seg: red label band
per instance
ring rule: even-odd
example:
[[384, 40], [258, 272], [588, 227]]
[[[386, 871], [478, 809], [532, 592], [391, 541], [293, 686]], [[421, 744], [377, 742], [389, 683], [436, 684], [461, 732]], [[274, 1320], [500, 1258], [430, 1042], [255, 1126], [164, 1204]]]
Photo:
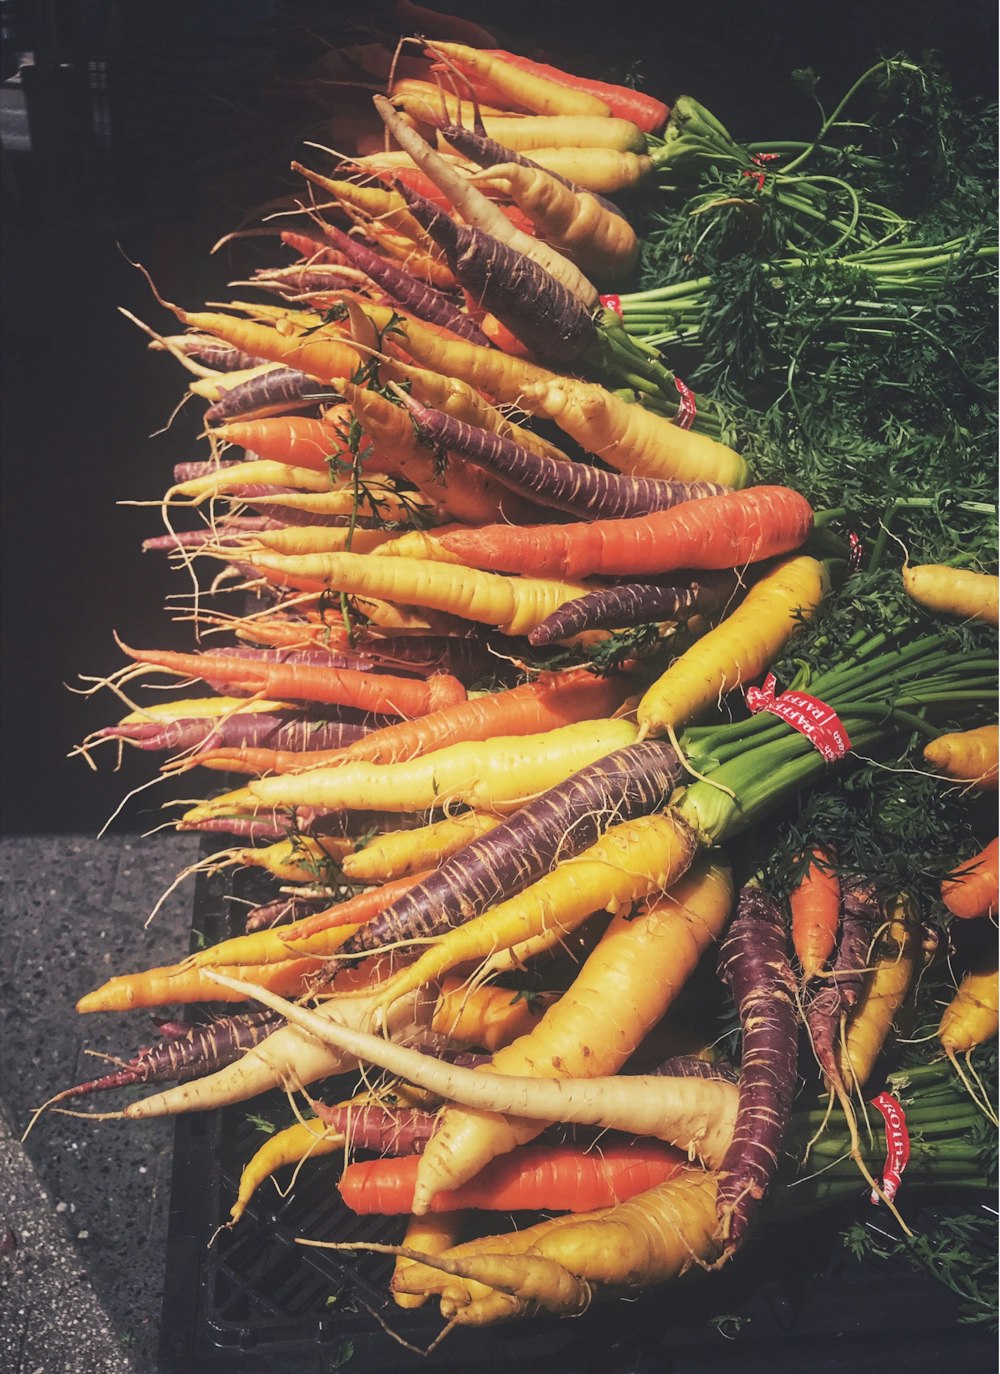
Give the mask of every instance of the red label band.
[[677, 412], [673, 419], [672, 423], [683, 429], [691, 429], [697, 415], [697, 407], [694, 393], [681, 379], [675, 376], [675, 384], [680, 397]]
[[623, 318], [623, 312], [621, 306], [621, 300], [618, 294], [600, 295], [599, 300], [602, 307], [611, 309], [621, 318]]
[[[899, 1188], [902, 1174], [910, 1158], [910, 1142], [904, 1109], [896, 1098], [887, 1092], [882, 1092], [870, 1101], [882, 1115], [885, 1123], [886, 1149], [886, 1159], [880, 1184], [886, 1198], [893, 1200]], [[872, 1189], [869, 1200], [876, 1205], [881, 1201], [878, 1192]]]
[[848, 536], [849, 546], [848, 571], [850, 575], [857, 572], [860, 568], [863, 556], [863, 548], [862, 541], [856, 533], [850, 532]]
[[835, 711], [825, 703], [807, 693], [791, 690], [775, 696], [776, 681], [773, 674], [768, 673], [761, 688], [751, 687], [746, 690], [745, 697], [748, 708], [754, 715], [764, 710], [776, 715], [807, 738], [829, 763], [843, 758], [851, 747], [849, 736]]
[[[756, 170], [748, 169], [743, 172], [744, 177], [753, 179], [756, 183], [758, 191], [762, 191], [766, 180], [766, 173], [762, 170]], [[752, 156], [751, 160], [757, 168], [762, 168], [765, 164], [774, 160], [779, 156], [775, 153], [757, 153]]]

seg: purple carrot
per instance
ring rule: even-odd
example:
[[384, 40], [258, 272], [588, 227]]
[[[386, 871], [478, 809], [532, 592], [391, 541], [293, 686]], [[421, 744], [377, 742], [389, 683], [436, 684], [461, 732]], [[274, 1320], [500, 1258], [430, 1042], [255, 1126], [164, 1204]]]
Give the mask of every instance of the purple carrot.
[[621, 208], [597, 193], [588, 191], [571, 180], [549, 169], [542, 168], [540, 164], [488, 137], [484, 133], [471, 130], [459, 125], [447, 124], [438, 127], [441, 136], [461, 154], [484, 168], [511, 162], [522, 166], [544, 170], [550, 176], [576, 193], [592, 195], [603, 208], [621, 218], [626, 218]]
[[541, 503], [585, 519], [633, 517], [727, 491], [726, 487], [708, 481], [684, 482], [631, 476], [531, 452], [504, 436], [468, 424], [400, 393], [419, 430], [431, 441], [492, 472], [513, 490]]
[[226, 391], [205, 413], [206, 422], [213, 423], [263, 412], [280, 413], [288, 409], [300, 409], [321, 401], [337, 401], [342, 399], [338, 393], [311, 376], [296, 369], [279, 367], [260, 374]]
[[544, 646], [587, 630], [627, 628], [652, 622], [685, 620], [694, 614], [712, 614], [726, 606], [740, 585], [736, 571], [691, 573], [689, 582], [680, 582], [685, 573], [675, 574], [676, 582], [626, 583], [589, 593], [556, 610], [529, 633], [531, 646]]
[[220, 469], [234, 466], [246, 460], [251, 456], [246, 454], [246, 458], [223, 456], [215, 460], [195, 461], [182, 462], [174, 465], [173, 474], [175, 483], [180, 483], [211, 475]]
[[767, 893], [749, 885], [740, 891], [736, 914], [719, 951], [719, 971], [729, 986], [742, 1025], [742, 1051], [737, 1114], [732, 1142], [720, 1166], [717, 1207], [723, 1251], [719, 1264], [743, 1244], [776, 1169], [781, 1145], [789, 1122], [796, 1081], [798, 1023], [794, 981], [787, 950], [787, 935], [780, 905]]
[[334, 226], [323, 224], [323, 232], [331, 243], [348, 257], [401, 306], [420, 319], [443, 327], [480, 346], [492, 347], [491, 342], [474, 321], [455, 306], [443, 293], [424, 283]]
[[329, 1129], [345, 1136], [350, 1148], [374, 1151], [384, 1155], [404, 1155], [421, 1153], [434, 1130], [438, 1117], [438, 1113], [414, 1108], [387, 1107], [378, 1103], [328, 1106], [316, 1101], [315, 1106], [317, 1115]]
[[46, 1105], [50, 1105], [70, 1098], [132, 1085], [175, 1081], [184, 1082], [230, 1064], [272, 1032], [282, 1020], [276, 1013], [265, 1010], [218, 1019], [201, 1025], [181, 1026], [181, 1034], [169, 1033], [158, 1044], [140, 1049], [132, 1059], [113, 1072], [62, 1091]]
[[216, 371], [226, 372], [248, 369], [265, 363], [265, 359], [249, 354], [209, 336], [194, 334], [183, 334], [166, 338], [163, 342], [198, 360], [204, 365]]
[[645, 740], [609, 754], [527, 804], [488, 833], [469, 843], [360, 929], [343, 945], [343, 954], [357, 954], [408, 939], [430, 938], [473, 918], [496, 903], [519, 892], [561, 862], [595, 843], [609, 826], [665, 808], [682, 770], [673, 748], [662, 740]]
[[844, 887], [841, 898], [841, 915], [839, 943], [829, 979], [818, 985], [806, 1004], [805, 1013], [811, 1041], [817, 1061], [831, 1086], [842, 1101], [846, 1091], [837, 1063], [836, 1048], [842, 1017], [858, 1004], [863, 991], [871, 940], [879, 918], [879, 908], [873, 888], [869, 884], [857, 881]]
[[500, 320], [532, 352], [556, 366], [578, 359], [597, 340], [596, 328], [590, 313], [576, 296], [537, 262], [477, 228], [459, 224], [430, 201], [398, 181], [397, 186], [415, 217], [444, 251], [453, 274], [477, 304]]
[[673, 1056], [663, 1061], [650, 1072], [655, 1076], [698, 1078], [713, 1080], [721, 1079], [732, 1082], [736, 1082], [738, 1075], [732, 1066], [726, 1063], [715, 1063], [692, 1054]]
[[143, 552], [172, 552], [178, 548], [195, 549], [207, 544], [222, 546], [238, 545], [244, 542], [247, 534], [280, 528], [282, 523], [265, 516], [249, 517], [228, 517], [213, 528], [208, 526], [193, 530], [178, 531], [144, 540], [141, 547]]
[[286, 896], [252, 908], [246, 913], [245, 928], [247, 933], [273, 928], [291, 923], [329, 905], [329, 893], [323, 893], [313, 897], [293, 896]]
[[286, 712], [238, 712], [226, 718], [185, 718], [164, 722], [147, 721], [107, 727], [97, 733], [99, 738], [124, 740], [145, 751], [202, 751], [218, 748], [261, 748], [297, 751], [341, 748], [361, 738], [376, 726]]

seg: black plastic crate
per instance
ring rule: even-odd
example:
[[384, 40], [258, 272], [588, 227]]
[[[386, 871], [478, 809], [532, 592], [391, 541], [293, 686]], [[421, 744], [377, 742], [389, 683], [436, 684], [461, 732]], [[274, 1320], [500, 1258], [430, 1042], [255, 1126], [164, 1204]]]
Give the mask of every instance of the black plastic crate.
[[[356, 1216], [341, 1204], [336, 1188], [338, 1157], [330, 1155], [302, 1167], [291, 1194], [283, 1199], [270, 1182], [263, 1184], [236, 1228], [220, 1231], [236, 1193], [241, 1168], [263, 1139], [247, 1117], [284, 1104], [275, 1099], [177, 1119], [160, 1356], [161, 1374], [327, 1374], [342, 1367], [352, 1374], [393, 1374], [413, 1368], [431, 1374], [463, 1368], [571, 1374], [703, 1374], [738, 1368], [741, 1374], [896, 1374], [983, 1374], [996, 1369], [996, 1339], [980, 1327], [958, 1324], [957, 1303], [943, 1285], [900, 1264], [853, 1260], [838, 1236], [854, 1218], [880, 1222], [860, 1183], [857, 1206], [777, 1229], [765, 1228], [724, 1271], [646, 1292], [633, 1300], [601, 1303], [573, 1320], [542, 1319], [481, 1330], [455, 1329], [429, 1357], [411, 1352], [391, 1337], [382, 1323], [412, 1345], [425, 1350], [442, 1328], [436, 1311], [403, 1311], [387, 1295], [391, 1258], [298, 1245], [296, 1238], [399, 1242], [403, 1221]], [[218, 878], [199, 881], [194, 928], [211, 943], [239, 930], [226, 899], [232, 891]]]

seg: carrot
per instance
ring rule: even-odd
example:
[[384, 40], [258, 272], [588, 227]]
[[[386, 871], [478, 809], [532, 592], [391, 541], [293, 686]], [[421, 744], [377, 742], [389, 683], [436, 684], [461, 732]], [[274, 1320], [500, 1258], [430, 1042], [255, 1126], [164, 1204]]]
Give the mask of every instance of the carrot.
[[[428, 1214], [423, 1217], [410, 1216], [403, 1242], [404, 1247], [414, 1252], [433, 1256], [449, 1249], [456, 1243], [461, 1231], [463, 1216], [461, 1212]], [[434, 1272], [416, 1262], [397, 1257], [390, 1286], [394, 1302], [403, 1309], [413, 1309], [424, 1305], [427, 1294], [418, 1291], [412, 1292], [405, 1291], [407, 1286], [419, 1285], [424, 1276]]]
[[[586, 585], [541, 578], [511, 578], [467, 567], [457, 574], [454, 566], [433, 560], [398, 557], [384, 558], [348, 553], [312, 556], [292, 559], [248, 553], [245, 560], [255, 569], [288, 579], [291, 585], [328, 588], [366, 599], [373, 598], [445, 612], [477, 623], [495, 626], [504, 634], [516, 637], [527, 633], [562, 604], [591, 589]], [[399, 714], [416, 715], [416, 710]]]
[[288, 415], [256, 420], [237, 420], [216, 427], [214, 432], [217, 437], [256, 454], [261, 458], [294, 466], [329, 472], [329, 459], [342, 454], [344, 442], [336, 426], [328, 421], [309, 417]]
[[585, 91], [569, 89], [543, 76], [528, 72], [493, 54], [460, 44], [435, 41], [426, 45], [429, 54], [436, 59], [443, 58], [474, 79], [482, 79], [515, 105], [540, 114], [551, 114], [608, 117], [610, 112], [607, 102]]
[[743, 1245], [776, 1170], [782, 1143], [789, 1122], [795, 1090], [798, 1022], [794, 979], [788, 962], [784, 924], [778, 903], [759, 888], [748, 886], [741, 890], [735, 918], [719, 951], [720, 972], [730, 987], [742, 1026], [742, 1053], [739, 1084], [739, 1106], [732, 1142], [719, 1168], [717, 1207], [722, 1248], [720, 1263]]
[[577, 578], [592, 575], [657, 575], [680, 567], [723, 569], [767, 559], [799, 548], [812, 529], [813, 515], [809, 503], [791, 488], [760, 486], [709, 497], [631, 519], [533, 527], [488, 527], [471, 534], [457, 532], [441, 537], [441, 544], [473, 567], [489, 567], [532, 575]]
[[256, 353], [269, 360], [294, 367], [322, 381], [330, 382], [333, 377], [352, 376], [361, 365], [362, 359], [346, 339], [333, 337], [329, 329], [318, 333], [299, 332], [286, 333], [270, 326], [219, 312], [190, 312], [176, 310], [183, 322], [234, 345]]
[[569, 775], [635, 740], [635, 726], [622, 719], [579, 722], [531, 736], [495, 737], [487, 753], [475, 743], [459, 743], [403, 763], [374, 764], [358, 759], [333, 768], [321, 768], [252, 781], [247, 787], [211, 800], [183, 815], [186, 825], [206, 817], [262, 808], [289, 808], [319, 806], [323, 808], [418, 812], [430, 807], [462, 802], [479, 810], [506, 812], [517, 809], [528, 799], [564, 781]]
[[931, 611], [956, 615], [968, 620], [975, 620], [996, 626], [998, 622], [998, 592], [1000, 580], [997, 576], [939, 565], [911, 565], [906, 563], [902, 572], [904, 588], [911, 599]]
[[642, 91], [568, 73], [556, 67], [535, 61], [522, 55], [499, 50], [488, 53], [511, 65], [554, 82], [559, 85], [593, 94], [607, 104], [613, 116], [630, 120], [646, 133], [654, 133], [664, 125], [669, 115], [669, 106]]
[[727, 487], [742, 488], [751, 480], [748, 465], [737, 453], [706, 435], [682, 429], [661, 415], [624, 400], [595, 383], [551, 375], [540, 377], [523, 376], [521, 392], [513, 398], [530, 414], [552, 420], [583, 447], [620, 471], [631, 475], [683, 481], [713, 481]]
[[[242, 1000], [227, 990], [218, 992], [202, 967], [182, 963], [114, 977], [98, 988], [79, 999], [76, 1005], [77, 1012], [124, 1011], [142, 1007], [156, 1007], [216, 1000], [231, 1001]], [[256, 980], [277, 991], [296, 996], [305, 988], [310, 978], [323, 968], [323, 959], [317, 956], [283, 960], [265, 965], [233, 965], [221, 966], [241, 975], [252, 974]]]
[[805, 856], [805, 866], [799, 879], [789, 894], [792, 942], [806, 981], [819, 976], [825, 971], [828, 959], [835, 949], [840, 915], [840, 881], [834, 869], [835, 856], [821, 845]]
[[649, 177], [653, 169], [653, 161], [646, 154], [606, 148], [578, 148], [564, 146], [560, 147], [537, 147], [532, 150], [531, 160], [546, 170], [571, 182], [578, 188], [603, 196], [629, 190], [639, 185]]
[[[633, 517], [722, 493], [726, 489], [712, 482], [673, 482], [660, 479], [631, 477], [599, 469], [590, 465], [531, 452], [508, 437], [478, 427], [420, 404], [411, 397], [402, 398], [420, 433], [476, 465], [495, 473], [505, 484], [540, 503], [588, 519], [598, 513], [604, 518]], [[467, 538], [470, 532], [458, 531], [459, 538]]]
[[[737, 1088], [725, 1078], [704, 1076], [618, 1075], [611, 1077], [568, 1078], [558, 1073], [542, 1077], [464, 1068], [402, 1046], [288, 1002], [265, 988], [237, 980], [218, 970], [221, 985], [259, 1000], [285, 1017], [290, 1025], [301, 1028], [336, 1050], [401, 1072], [412, 1082], [432, 1084], [435, 1095], [474, 1107], [518, 1113], [512, 1121], [528, 1139], [542, 1132], [546, 1119], [605, 1127], [654, 1137], [716, 1162], [723, 1157], [732, 1139], [737, 1107]], [[406, 1201], [419, 1215], [421, 1172], [437, 1137], [425, 1140], [413, 1198]]]
[[997, 914], [998, 868], [1000, 864], [1000, 839], [994, 839], [972, 858], [961, 865], [941, 882], [941, 900], [952, 915], [960, 919], [994, 918]]
[[[495, 1054], [492, 1067], [500, 1074], [527, 1073], [538, 1078], [595, 1077], [616, 1072], [667, 1009], [700, 955], [719, 934], [730, 909], [732, 890], [727, 869], [705, 866], [643, 915], [630, 921], [630, 913], [618, 913], [562, 998], [548, 1010], [536, 1030]], [[485, 1162], [537, 1136], [540, 1126], [522, 1118], [447, 1109], [422, 1158], [413, 1210], [422, 1213], [434, 1192], [454, 1186], [477, 1173]], [[684, 830], [679, 831], [676, 872], [683, 872]]]
[[1000, 1002], [998, 998], [998, 980], [997, 959], [995, 953], [974, 969], [965, 974], [952, 1000], [945, 1009], [938, 1026], [937, 1038], [951, 1061], [959, 1054], [964, 1054], [997, 1035], [1000, 1022]]
[[339, 395], [307, 373], [294, 368], [276, 367], [227, 390], [205, 412], [205, 422], [210, 425], [238, 417], [250, 417], [263, 418], [311, 408], [321, 403], [340, 400]]
[[[757, 678], [815, 611], [830, 585], [825, 565], [806, 555], [784, 560], [757, 581], [741, 604], [719, 625], [694, 642], [646, 692], [636, 713], [641, 730], [657, 735], [679, 727], [716, 703], [725, 694]], [[708, 502], [698, 502], [693, 509]]]
[[227, 1229], [231, 1228], [243, 1216], [252, 1197], [264, 1181], [280, 1169], [344, 1149], [345, 1139], [343, 1135], [328, 1127], [315, 1117], [294, 1124], [269, 1136], [242, 1169], [236, 1198], [231, 1208]]
[[176, 483], [166, 490], [164, 504], [176, 502], [179, 497], [191, 498], [191, 504], [197, 504], [225, 493], [235, 488], [252, 486], [257, 484], [283, 486], [321, 493], [329, 492], [333, 484], [329, 472], [308, 468], [298, 468], [262, 460], [251, 460], [246, 462], [227, 465], [197, 477]]
[[[636, 1143], [629, 1145], [607, 1145], [592, 1153], [568, 1146], [529, 1146], [504, 1159], [494, 1160], [476, 1179], [449, 1192], [435, 1194], [431, 1210], [444, 1212], [467, 1208], [496, 1211], [540, 1209], [579, 1212], [616, 1203], [652, 1187], [679, 1172], [686, 1157], [678, 1149], [662, 1144]], [[409, 1155], [397, 1160], [376, 1160], [353, 1164], [345, 1170], [338, 1186], [342, 1199], [357, 1214], [398, 1214], [410, 1210], [419, 1156]]]
[[998, 786], [998, 750], [1000, 746], [1000, 726], [990, 725], [966, 731], [944, 734], [931, 741], [923, 750], [924, 760], [938, 772], [975, 790], [996, 791]]
[[63, 1090], [46, 1103], [46, 1107], [71, 1098], [133, 1085], [175, 1081], [182, 1082], [234, 1062], [275, 1028], [279, 1020], [267, 1010], [230, 1016], [191, 1026], [181, 1025], [181, 1034], [169, 1034], [153, 1046], [143, 1048], [113, 1072]]
[[453, 968], [474, 962], [555, 927], [563, 935], [571, 932], [596, 911], [629, 909], [634, 902], [669, 887], [674, 878], [688, 866], [692, 855], [689, 841], [669, 814], [642, 816], [612, 827], [585, 851], [562, 863], [508, 900], [438, 937], [420, 957], [391, 979], [382, 992], [387, 1002], [424, 982], [431, 983]]
[[[631, 120], [604, 116], [532, 115], [523, 116], [483, 114], [480, 123], [482, 132], [489, 138], [516, 152], [530, 153], [537, 148], [573, 148], [602, 149], [643, 154], [647, 151], [646, 137]], [[436, 120], [425, 105], [426, 121], [433, 124], [446, 122], [439, 115]], [[447, 135], [440, 141], [448, 148]]]
[[838, 1068], [845, 1080], [863, 1088], [870, 1078], [880, 1053], [891, 1031], [894, 1020], [911, 989], [920, 959], [921, 947], [912, 900], [904, 894], [892, 904], [885, 930], [880, 937], [874, 971], [847, 1027], [846, 1038], [838, 1054]]
[[529, 633], [529, 644], [542, 646], [586, 632], [602, 629], [618, 629], [658, 622], [689, 622], [694, 617], [713, 617], [730, 606], [737, 596], [741, 582], [739, 574], [734, 570], [730, 572], [702, 573], [686, 582], [684, 574], [663, 580], [619, 584], [597, 590], [565, 604]]
[[474, 811], [455, 817], [450, 817], [415, 830], [378, 836], [363, 847], [346, 855], [341, 862], [342, 873], [352, 882], [383, 882], [431, 868], [475, 838], [486, 833], [500, 823], [498, 818]]
[[599, 281], [614, 282], [628, 275], [639, 257], [639, 238], [625, 217], [610, 212], [591, 192], [576, 192], [541, 167], [527, 167], [519, 163], [510, 162], [497, 164], [472, 178], [476, 186], [501, 192], [510, 197], [528, 216], [539, 233], [574, 262], [590, 277]]
[[324, 224], [323, 231], [326, 237], [386, 292], [393, 299], [408, 309], [419, 318], [444, 327], [456, 334], [478, 344], [485, 345], [489, 342], [478, 326], [469, 316], [458, 310], [446, 296], [331, 225]]
[[326, 669], [301, 664], [259, 663], [232, 657], [225, 654], [188, 654], [170, 651], [134, 650], [123, 644], [124, 651], [137, 662], [156, 666], [178, 675], [241, 686], [249, 692], [264, 692], [272, 696], [286, 696], [292, 699], [347, 705], [402, 716], [422, 715], [465, 697], [465, 688], [449, 675], [439, 674], [425, 681], [359, 672], [347, 669]]
[[444, 977], [439, 986], [439, 993], [432, 1020], [432, 1029], [445, 1037], [453, 1045], [478, 1047], [491, 1053], [530, 1031], [539, 1021], [552, 1000], [551, 996], [522, 997], [506, 988], [484, 983], [472, 989], [464, 977]]

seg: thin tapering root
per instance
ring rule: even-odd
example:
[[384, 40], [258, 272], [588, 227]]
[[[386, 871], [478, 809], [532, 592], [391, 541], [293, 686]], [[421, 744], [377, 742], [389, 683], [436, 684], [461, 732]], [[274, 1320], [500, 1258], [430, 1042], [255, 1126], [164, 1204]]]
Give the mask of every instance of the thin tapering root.
[[241, 852], [238, 848], [221, 851], [198, 861], [182, 870], [162, 894], [149, 914], [144, 924], [144, 929], [148, 927], [164, 904], [176, 889], [189, 877], [200, 872], [212, 874], [239, 862], [238, 856]]
[[948, 1047], [945, 1052], [952, 1067], [975, 1106], [995, 1125], [1000, 1125], [1000, 1120], [987, 1095], [982, 1081], [971, 1062], [971, 1050], [966, 1052], [965, 1057], [967, 1073], [962, 1067], [954, 1050]]

